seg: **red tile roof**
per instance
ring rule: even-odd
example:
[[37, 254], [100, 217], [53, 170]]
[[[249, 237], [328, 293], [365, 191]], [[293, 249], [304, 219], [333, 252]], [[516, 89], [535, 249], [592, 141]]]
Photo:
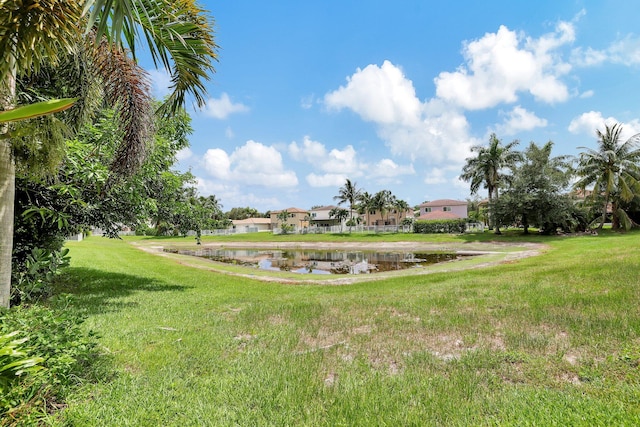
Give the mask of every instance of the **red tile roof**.
[[269, 213], [273, 214], [282, 213], [280, 212], [286, 211], [289, 213], [307, 213], [310, 211], [294, 207], [289, 207], [291, 208], [284, 209], [282, 210], [272, 211]]

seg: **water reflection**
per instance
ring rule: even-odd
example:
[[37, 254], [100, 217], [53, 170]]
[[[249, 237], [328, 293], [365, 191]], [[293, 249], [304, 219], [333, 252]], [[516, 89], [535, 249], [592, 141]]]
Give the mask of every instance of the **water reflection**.
[[264, 270], [293, 272], [303, 274], [365, 274], [422, 267], [428, 265], [455, 260], [468, 255], [460, 255], [455, 253], [395, 252], [357, 251], [334, 250], [330, 251], [314, 250], [269, 250], [247, 249], [207, 249], [189, 250], [167, 248], [163, 251], [201, 257], [220, 262], [240, 265], [251, 266]]

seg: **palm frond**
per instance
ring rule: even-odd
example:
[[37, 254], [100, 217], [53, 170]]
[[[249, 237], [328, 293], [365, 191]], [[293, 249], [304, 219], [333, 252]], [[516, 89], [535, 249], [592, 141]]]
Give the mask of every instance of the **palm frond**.
[[140, 166], [146, 157], [151, 139], [153, 125], [151, 108], [152, 102], [150, 95], [149, 84], [145, 71], [131, 58], [122, 50], [104, 41], [91, 52], [94, 56], [94, 63], [98, 74], [102, 77], [105, 99], [108, 104], [116, 107], [122, 131], [122, 143], [118, 149], [111, 166], [112, 170], [124, 176], [134, 173]]
[[0, 81], [5, 82], [4, 78], [15, 64], [19, 74], [23, 73], [37, 72], [43, 63], [55, 63], [63, 55], [71, 51], [81, 37], [78, 26], [82, 19], [82, 0], [4, 0], [1, 5], [0, 22], [0, 73], [3, 77]]

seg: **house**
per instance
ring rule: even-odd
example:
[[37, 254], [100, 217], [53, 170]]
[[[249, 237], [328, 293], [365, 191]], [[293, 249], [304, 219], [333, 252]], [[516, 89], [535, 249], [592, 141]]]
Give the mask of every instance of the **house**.
[[408, 208], [403, 212], [399, 212], [395, 209], [391, 209], [383, 212], [376, 210], [371, 211], [367, 214], [362, 214], [362, 224], [366, 226], [400, 225], [405, 218], [412, 218], [416, 217], [412, 208]]
[[307, 227], [309, 223], [310, 214], [308, 210], [298, 208], [294, 207], [289, 208], [270, 212], [270, 222], [272, 230], [274, 229], [281, 228], [282, 222], [279, 215], [285, 211], [287, 212], [287, 219], [286, 224], [293, 227], [294, 230], [298, 230], [302, 228]]
[[309, 211], [310, 215], [309, 220], [310, 218], [310, 226], [323, 227], [339, 226], [341, 225], [340, 221], [336, 218], [330, 216], [330, 211], [338, 207], [330, 204], [326, 206], [321, 206], [313, 208]]
[[272, 229], [271, 218], [248, 218], [241, 220], [232, 220], [233, 225], [232, 228], [236, 233], [243, 233], [258, 232], [271, 231]]
[[463, 201], [448, 199], [439, 199], [441, 200], [436, 200], [419, 205], [420, 211], [419, 217], [416, 219], [423, 220], [455, 219], [468, 218], [468, 201]]

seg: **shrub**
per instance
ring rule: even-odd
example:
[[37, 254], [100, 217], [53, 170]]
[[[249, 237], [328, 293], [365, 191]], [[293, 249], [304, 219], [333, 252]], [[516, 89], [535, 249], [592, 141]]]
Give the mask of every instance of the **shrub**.
[[12, 281], [11, 298], [13, 304], [28, 303], [50, 295], [51, 285], [55, 277], [60, 274], [62, 268], [69, 265], [70, 259], [68, 255], [69, 249], [65, 248], [58, 250], [53, 250], [37, 248], [33, 248], [21, 264], [14, 261], [12, 269]]
[[135, 235], [138, 236], [155, 236], [158, 230], [143, 223], [136, 226], [135, 231]]
[[23, 344], [29, 339], [15, 337], [20, 334], [20, 331], [14, 331], [0, 336], [0, 396], [6, 396], [11, 384], [23, 375], [36, 372], [43, 368], [38, 365], [45, 360], [41, 357], [30, 357], [27, 350]]
[[[5, 382], [6, 386], [0, 392], [0, 417], [3, 425], [34, 425], [47, 416], [48, 412], [58, 408], [70, 390], [88, 379], [94, 380], [103, 376], [99, 371], [105, 365], [100, 362], [105, 358], [99, 356], [97, 337], [91, 332], [84, 332], [80, 326], [85, 319], [68, 309], [55, 309], [38, 306], [21, 306], [0, 311], [0, 336], [4, 337], [8, 335], [12, 338], [17, 335], [15, 331], [20, 331], [22, 339], [0, 342], [0, 349], [12, 346], [15, 355], [14, 362], [22, 361], [24, 368], [35, 368], [37, 362], [43, 369], [37, 372], [33, 369], [24, 371], [20, 375]], [[6, 360], [0, 359], [0, 366], [7, 365]]]
[[465, 219], [452, 219], [450, 220], [419, 220], [414, 222], [414, 233], [421, 234], [449, 233], [454, 234], [460, 234], [465, 232], [467, 220]]

